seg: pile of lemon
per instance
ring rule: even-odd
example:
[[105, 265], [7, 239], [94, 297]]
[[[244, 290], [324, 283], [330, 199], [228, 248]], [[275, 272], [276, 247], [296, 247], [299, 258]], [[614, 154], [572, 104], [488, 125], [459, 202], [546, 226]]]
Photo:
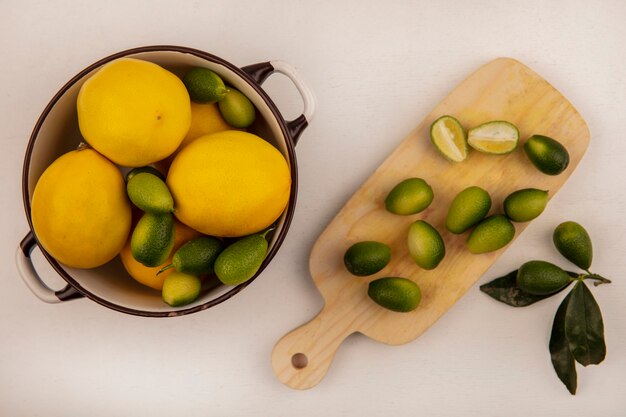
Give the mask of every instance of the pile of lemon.
[[[85, 142], [53, 162], [38, 179], [32, 199], [32, 220], [36, 237], [45, 250], [61, 263], [74, 268], [96, 268], [110, 261], [119, 254], [129, 274], [143, 284], [161, 291], [168, 276], [191, 275], [179, 270], [181, 256], [185, 265], [189, 263], [189, 250], [175, 257], [185, 244], [210, 236], [222, 246], [223, 238], [239, 238], [239, 249], [224, 248], [227, 269], [225, 283], [236, 284], [254, 275], [250, 268], [260, 266], [259, 253], [253, 265], [246, 265], [246, 237], [262, 237], [285, 209], [290, 198], [291, 178], [289, 166], [283, 155], [266, 140], [246, 131], [255, 121], [255, 107], [245, 95], [224, 83], [218, 75], [206, 68], [193, 68], [182, 78], [154, 63], [130, 58], [121, 58], [105, 64], [85, 81], [79, 92], [77, 106], [79, 128]], [[190, 277], [182, 277], [165, 286], [175, 291], [189, 287]], [[163, 293], [164, 300], [173, 305], [191, 302], [195, 297], [172, 297]], [[204, 275], [196, 274], [192, 286], [198, 290]], [[239, 255], [244, 272], [232, 279], [232, 271], [238, 269]], [[211, 265], [201, 270], [212, 272], [216, 256], [210, 256]], [[125, 167], [134, 168], [125, 179], [121, 172]], [[179, 268], [164, 268], [177, 259]], [[148, 262], [139, 255], [154, 253]]]

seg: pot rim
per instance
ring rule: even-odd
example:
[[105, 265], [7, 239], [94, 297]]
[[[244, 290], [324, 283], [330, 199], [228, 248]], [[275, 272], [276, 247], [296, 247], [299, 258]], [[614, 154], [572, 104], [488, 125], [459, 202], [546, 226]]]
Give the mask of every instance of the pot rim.
[[[117, 52], [99, 60], [82, 70], [63, 85], [46, 106], [39, 117], [32, 131], [25, 153], [22, 174], [22, 193], [25, 212], [29, 227], [42, 253], [48, 262], [59, 275], [80, 294], [110, 309], [131, 315], [147, 317], [173, 317], [185, 315], [208, 309], [231, 298], [243, 290], [259, 276], [271, 261], [284, 241], [293, 217], [297, 196], [297, 164], [294, 146], [294, 140], [285, 120], [273, 101], [257, 81], [240, 68], [218, 56], [193, 48], [174, 45], [153, 45], [132, 48]], [[39, 242], [35, 233], [32, 221], [28, 180], [31, 156], [40, 130], [51, 110], [68, 89], [85, 77], [88, 73], [110, 61], [130, 55], [146, 52], [175, 52], [191, 54], [203, 59], [219, 64], [227, 68], [249, 84], [269, 108], [277, 122], [283, 135], [288, 154], [291, 174], [291, 186], [289, 202], [285, 210], [285, 220], [282, 228], [276, 237], [273, 245], [267, 254], [261, 266], [255, 275], [247, 281], [234, 287], [218, 297], [194, 307], [172, 311], [147, 311], [126, 307], [107, 300], [94, 294], [80, 285], [43, 247]]]

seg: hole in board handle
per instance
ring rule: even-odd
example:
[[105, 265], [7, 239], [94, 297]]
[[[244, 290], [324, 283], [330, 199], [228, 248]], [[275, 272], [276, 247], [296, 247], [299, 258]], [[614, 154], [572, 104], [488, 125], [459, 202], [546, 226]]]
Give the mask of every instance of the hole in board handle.
[[308, 360], [307, 356], [303, 353], [297, 353], [292, 356], [291, 360], [292, 366], [296, 369], [301, 369], [305, 368], [308, 364]]

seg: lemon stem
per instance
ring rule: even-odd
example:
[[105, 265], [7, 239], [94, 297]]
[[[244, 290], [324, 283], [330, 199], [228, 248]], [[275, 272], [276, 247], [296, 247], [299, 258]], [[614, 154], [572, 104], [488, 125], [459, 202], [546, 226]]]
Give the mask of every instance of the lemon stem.
[[274, 226], [276, 225], [272, 226], [265, 231], [261, 234], [261, 237], [265, 238], [268, 233], [274, 230], [275, 230], [276, 226]]
[[589, 273], [589, 275], [586, 275], [584, 279], [590, 279], [597, 280], [594, 282], [594, 286], [597, 286], [603, 284], [608, 284], [612, 282], [612, 281], [597, 274], [593, 273]]
[[173, 267], [174, 265], [172, 264], [170, 264], [166, 266], [159, 270], [156, 275], [158, 276], [158, 275], [167, 270]]
[[91, 146], [87, 143], [83, 141], [81, 141], [78, 145], [76, 149], [76, 150], [81, 151], [85, 149], [89, 149], [90, 147]]

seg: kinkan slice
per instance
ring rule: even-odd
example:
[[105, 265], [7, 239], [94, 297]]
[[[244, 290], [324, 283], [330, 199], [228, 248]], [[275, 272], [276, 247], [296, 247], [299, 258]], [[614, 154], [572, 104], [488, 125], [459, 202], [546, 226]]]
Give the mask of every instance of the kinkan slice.
[[448, 160], [454, 162], [460, 162], [466, 159], [468, 153], [468, 149], [465, 131], [458, 120], [451, 116], [446, 115], [439, 118], [432, 123], [430, 130], [431, 141], [437, 150]]
[[506, 154], [515, 150], [519, 142], [519, 131], [516, 126], [506, 121], [492, 121], [480, 125], [472, 129], [468, 133], [468, 144], [473, 148], [481, 152], [491, 154]]

